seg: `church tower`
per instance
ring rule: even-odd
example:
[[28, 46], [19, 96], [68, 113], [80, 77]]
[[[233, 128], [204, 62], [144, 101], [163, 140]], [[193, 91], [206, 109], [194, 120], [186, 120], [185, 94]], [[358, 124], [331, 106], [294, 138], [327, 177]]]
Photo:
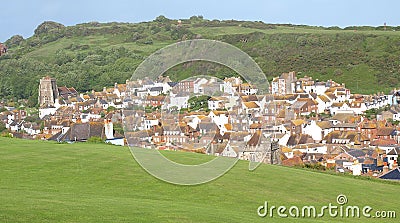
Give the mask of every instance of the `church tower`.
[[40, 107], [53, 107], [58, 96], [58, 92], [56, 83], [56, 79], [48, 76], [44, 77], [45, 78], [40, 79], [39, 92], [38, 102]]

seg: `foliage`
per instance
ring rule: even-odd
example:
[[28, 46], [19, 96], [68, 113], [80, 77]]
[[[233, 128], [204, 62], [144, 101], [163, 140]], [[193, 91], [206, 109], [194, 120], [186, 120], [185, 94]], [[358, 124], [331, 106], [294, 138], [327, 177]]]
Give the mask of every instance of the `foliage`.
[[3, 130], [1, 133], [1, 137], [10, 138], [12, 138], [12, 134], [8, 131], [7, 130]]
[[146, 106], [145, 108], [145, 112], [148, 113], [152, 113], [153, 112], [161, 109], [161, 106]]
[[203, 95], [199, 96], [192, 97], [188, 100], [188, 104], [190, 109], [195, 111], [202, 110], [206, 110], [208, 107], [208, 101], [211, 97], [207, 95]]
[[51, 21], [45, 21], [37, 27], [34, 31], [35, 35], [46, 34], [51, 32], [51, 31], [63, 29], [65, 28], [65, 26], [59, 23], [58, 23]]
[[387, 121], [393, 125], [396, 126], [400, 124], [400, 121], [396, 120], [394, 120], [391, 118], [390, 117]]
[[114, 123], [113, 126], [115, 132], [121, 134], [119, 135], [124, 135], [124, 129], [122, 123]]
[[86, 141], [89, 143], [104, 143], [104, 140], [100, 137], [93, 136], [91, 137]]
[[5, 42], [5, 45], [10, 48], [19, 46], [24, 40], [24, 38], [20, 35], [15, 35], [13, 36]]
[[369, 109], [364, 112], [365, 117], [369, 119], [377, 118], [376, 117], [376, 116], [378, 113], [377, 109], [373, 108], [371, 109]]
[[369, 119], [377, 118], [376, 117], [377, 115], [383, 111], [386, 111], [390, 109], [390, 105], [387, 105], [387, 106], [379, 108], [379, 109], [374, 108], [367, 110], [364, 112], [364, 116]]
[[39, 122], [40, 120], [40, 119], [38, 115], [33, 115], [35, 116], [29, 116], [25, 118], [25, 121], [28, 122]]
[[314, 164], [310, 163], [305, 163], [304, 166], [306, 168], [312, 169], [325, 171], [326, 169], [326, 167], [319, 163]]
[[308, 119], [312, 117], [316, 117], [318, 115], [314, 112], [312, 112], [308, 115], [306, 115], [307, 120]]
[[109, 106], [107, 109], [107, 113], [111, 112], [116, 110], [117, 109], [113, 106]]

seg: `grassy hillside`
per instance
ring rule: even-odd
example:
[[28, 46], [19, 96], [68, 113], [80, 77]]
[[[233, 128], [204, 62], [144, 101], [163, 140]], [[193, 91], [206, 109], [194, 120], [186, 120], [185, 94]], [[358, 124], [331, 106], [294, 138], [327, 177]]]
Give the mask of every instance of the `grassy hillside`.
[[[0, 222], [209, 222], [336, 222], [340, 219], [327, 218], [281, 219], [276, 216], [272, 219], [257, 217], [256, 209], [266, 201], [273, 205], [299, 206], [312, 205], [319, 207], [331, 203], [335, 204], [337, 194], [346, 194], [350, 205], [371, 206], [376, 210], [395, 210], [399, 214], [399, 197], [400, 185], [357, 179], [277, 166], [261, 165], [255, 172], [248, 172], [248, 162], [241, 161], [223, 177], [206, 184], [195, 186], [177, 186], [160, 181], [147, 174], [133, 159], [128, 148], [97, 144], [58, 144], [50, 142], [27, 141], [0, 137]], [[165, 155], [178, 162], [189, 164], [207, 161], [212, 157], [203, 155], [177, 152], [166, 152]], [[382, 222], [382, 220], [364, 218], [360, 219], [342, 218], [340, 222]], [[398, 222], [398, 219], [385, 219], [385, 222]]]
[[[75, 86], [79, 91], [100, 90], [104, 86], [112, 86], [114, 82], [123, 82], [130, 77], [139, 63], [150, 54], [163, 47], [178, 41], [197, 38], [204, 38], [220, 40], [237, 46], [255, 59], [269, 79], [282, 73], [294, 70], [304, 75], [309, 75], [322, 80], [333, 79], [345, 83], [353, 92], [369, 94], [383, 91], [387, 92], [393, 88], [400, 86], [400, 31], [400, 27], [365, 27], [350, 27], [343, 29], [336, 27], [317, 27], [269, 24], [258, 22], [227, 20], [229, 21], [207, 20], [197, 16], [184, 20], [179, 26], [177, 20], [171, 20], [161, 16], [152, 21], [133, 24], [129, 23], [103, 23], [91, 22], [68, 27], [52, 22], [45, 22], [36, 28], [34, 36], [27, 39], [17, 36], [10, 38], [6, 43], [9, 48], [9, 54], [0, 57], [0, 97], [30, 98], [31, 104], [36, 104], [38, 80], [43, 76], [48, 75], [56, 77], [60, 85]], [[229, 69], [215, 64], [195, 62], [176, 67], [167, 74], [178, 80], [197, 74], [211, 74], [223, 77], [232, 73]]]

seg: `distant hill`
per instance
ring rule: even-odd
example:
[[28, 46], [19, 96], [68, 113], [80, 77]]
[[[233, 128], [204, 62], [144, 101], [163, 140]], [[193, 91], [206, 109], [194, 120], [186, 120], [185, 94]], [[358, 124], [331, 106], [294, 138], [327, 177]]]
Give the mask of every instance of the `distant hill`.
[[[261, 22], [227, 20], [228, 21], [207, 20], [197, 15], [179, 22], [160, 16], [153, 21], [138, 23], [103, 23], [93, 22], [69, 26], [47, 21], [37, 27], [32, 37], [25, 39], [20, 36], [14, 36], [5, 42], [9, 53], [0, 57], [0, 97], [29, 99], [31, 104], [36, 104], [39, 79], [47, 74], [56, 77], [59, 85], [74, 86], [78, 91], [99, 90], [104, 86], [111, 86], [115, 82], [125, 82], [144, 58], [159, 49], [177, 41], [196, 38], [205, 38], [223, 41], [237, 46], [255, 59], [269, 79], [282, 73], [294, 70], [303, 76], [308, 75], [321, 80], [333, 79], [338, 82], [342, 82], [354, 92], [369, 94], [382, 91], [387, 92], [393, 88], [400, 86], [400, 27], [349, 27], [342, 29], [335, 27], [315, 27], [286, 24], [268, 24]], [[174, 79], [182, 79], [194, 74], [214, 74], [220, 77], [232, 75], [232, 71], [225, 67], [205, 62], [198, 62], [184, 64], [173, 69], [167, 73]]]

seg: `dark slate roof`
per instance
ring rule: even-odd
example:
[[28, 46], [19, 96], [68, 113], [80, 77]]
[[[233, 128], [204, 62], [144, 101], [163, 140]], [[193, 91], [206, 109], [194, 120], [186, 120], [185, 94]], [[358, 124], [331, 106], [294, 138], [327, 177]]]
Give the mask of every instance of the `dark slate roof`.
[[101, 99], [98, 101], [102, 104], [108, 104], [107, 101], [103, 100], [105, 99]]
[[81, 124], [75, 124], [71, 126], [71, 131], [70, 138], [71, 140], [75, 140], [79, 141], [88, 139], [89, 138], [89, 123], [83, 123]]
[[60, 136], [62, 133], [61, 131], [57, 133], [50, 137], [48, 140], [57, 141]]
[[365, 154], [362, 150], [358, 149], [351, 149], [353, 150], [349, 150], [347, 153], [352, 156], [357, 158], [362, 157], [366, 156], [365, 155]]
[[69, 130], [61, 137], [60, 138], [61, 141], [84, 141], [90, 138], [91, 137], [97, 137], [104, 138], [104, 124], [100, 122], [94, 122], [90, 123], [78, 123], [72, 124]]
[[148, 90], [153, 91], [163, 91], [163, 87], [152, 87]]
[[400, 169], [399, 167], [395, 169], [394, 169], [383, 175], [378, 178], [384, 179], [393, 180], [400, 180]]
[[90, 128], [89, 131], [89, 138], [92, 137], [99, 137], [103, 138], [104, 134], [104, 124], [100, 122], [96, 123], [90, 123], [89, 128]]
[[167, 82], [167, 84], [171, 87], [173, 87], [177, 85], [179, 83], [177, 82]]

